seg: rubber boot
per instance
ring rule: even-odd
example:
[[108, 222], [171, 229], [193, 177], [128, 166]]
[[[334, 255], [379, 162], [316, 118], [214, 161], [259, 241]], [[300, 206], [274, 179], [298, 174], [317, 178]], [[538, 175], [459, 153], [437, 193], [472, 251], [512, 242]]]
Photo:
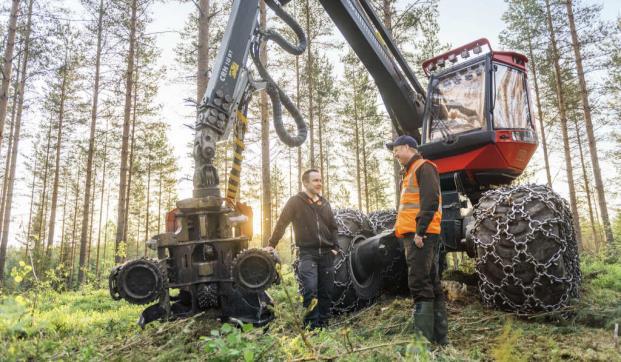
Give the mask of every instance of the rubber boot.
[[433, 343], [434, 339], [433, 340], [434, 333], [434, 302], [417, 302], [415, 305], [413, 314], [414, 322], [414, 328], [428, 340]]
[[433, 336], [434, 342], [441, 346], [445, 346], [449, 344], [448, 337], [448, 329], [447, 312], [446, 305], [444, 299], [434, 301], [434, 331]]

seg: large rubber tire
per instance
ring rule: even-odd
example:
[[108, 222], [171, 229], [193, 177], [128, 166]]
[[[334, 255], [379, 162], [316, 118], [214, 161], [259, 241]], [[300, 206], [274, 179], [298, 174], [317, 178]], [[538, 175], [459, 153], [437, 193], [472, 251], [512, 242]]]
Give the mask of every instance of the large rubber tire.
[[[409, 295], [409, 291], [407, 281], [407, 266], [402, 245], [399, 245], [395, 250], [392, 261], [382, 273], [382, 287], [385, 292], [390, 294]], [[390, 229], [394, 229], [397, 213], [395, 209], [388, 209], [371, 212], [368, 216], [371, 226], [375, 235]]]
[[573, 225], [572, 216], [566, 201], [547, 187], [540, 185], [521, 185], [519, 186], [498, 188], [484, 193], [474, 211], [474, 223], [472, 234], [477, 254], [476, 269], [479, 279], [479, 291], [484, 304], [520, 314], [529, 314], [542, 311], [551, 311], [567, 306], [573, 298], [578, 298], [581, 278], [576, 235]]
[[352, 209], [336, 209], [335, 216], [339, 230], [338, 242], [340, 247], [340, 253], [334, 258], [335, 274], [335, 283], [332, 294], [333, 308], [333, 313], [342, 313], [352, 311], [367, 304], [359, 299], [353, 286], [348, 266], [352, 243], [355, 237], [359, 235], [369, 236], [373, 235], [368, 217], [360, 211]]
[[124, 299], [132, 304], [143, 305], [151, 302], [160, 297], [168, 285], [166, 267], [157, 260], [145, 258], [141, 258], [128, 261], [121, 265], [114, 268], [109, 277], [109, 287], [111, 296], [115, 300]]
[[339, 313], [347, 312], [353, 310], [357, 307], [357, 299], [356, 292], [353, 286], [349, 272], [348, 265], [352, 238], [340, 234], [338, 239], [341, 251], [334, 259], [335, 273], [335, 281], [332, 296], [333, 305], [332, 307], [334, 312]]

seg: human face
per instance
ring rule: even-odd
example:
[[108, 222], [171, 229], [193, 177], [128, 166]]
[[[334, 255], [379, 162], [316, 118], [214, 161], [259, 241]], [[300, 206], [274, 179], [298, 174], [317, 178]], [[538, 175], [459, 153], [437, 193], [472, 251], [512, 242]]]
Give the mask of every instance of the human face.
[[304, 182], [304, 186], [307, 192], [312, 195], [319, 195], [321, 194], [322, 186], [322, 181], [321, 174], [318, 172], [311, 172], [309, 175], [309, 180], [308, 182]]
[[399, 163], [403, 166], [405, 166], [410, 159], [417, 153], [416, 149], [410, 147], [406, 145], [399, 145], [394, 147], [392, 151], [393, 153], [394, 158], [398, 160]]

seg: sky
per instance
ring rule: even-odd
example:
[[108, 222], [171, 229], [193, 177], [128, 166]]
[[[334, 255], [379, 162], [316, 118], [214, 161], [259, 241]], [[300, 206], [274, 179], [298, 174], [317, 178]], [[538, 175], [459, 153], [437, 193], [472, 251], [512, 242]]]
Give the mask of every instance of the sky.
[[[184, 99], [194, 96], [194, 84], [180, 84], [174, 80], [177, 76], [172, 70], [175, 61], [174, 48], [181, 41], [179, 33], [190, 13], [196, 10], [193, 2], [166, 1], [154, 3], [151, 8], [154, 21], [148, 25], [147, 32], [154, 34], [161, 56], [158, 63], [170, 70], [165, 81], [159, 85], [158, 101], [162, 106], [162, 118], [171, 125], [169, 139], [174, 148], [181, 170], [178, 188], [180, 199], [191, 197], [192, 183], [187, 177], [192, 173], [193, 161], [188, 154], [187, 143], [193, 139], [193, 131], [183, 125], [193, 123], [191, 108], [187, 106]], [[494, 0], [465, 1], [460, 0], [440, 0], [439, 9], [440, 41], [456, 47], [478, 38], [487, 37], [495, 50], [500, 48], [498, 36], [504, 27], [501, 17], [506, 8], [504, 1]], [[618, 0], [606, 0], [595, 2], [603, 4], [603, 19], [614, 20], [621, 15], [621, 6]], [[13, 226], [10, 231], [12, 235], [27, 226], [27, 207], [18, 207], [13, 213]], [[18, 196], [17, 203], [25, 205], [30, 201], [26, 185], [16, 185]], [[564, 177], [561, 167], [564, 163], [559, 157], [553, 161], [553, 175]], [[540, 170], [535, 176], [537, 183], [545, 183], [545, 174]], [[563, 196], [567, 196], [567, 189], [563, 182], [556, 188]], [[539, 147], [535, 158], [542, 159], [542, 147]], [[603, 170], [614, 170], [604, 162]], [[334, 67], [339, 72], [339, 64]], [[10, 237], [12, 245], [15, 237]], [[77, 1], [69, 0], [77, 5]], [[116, 215], [112, 211], [109, 215]], [[81, 10], [76, 8], [76, 13]]]

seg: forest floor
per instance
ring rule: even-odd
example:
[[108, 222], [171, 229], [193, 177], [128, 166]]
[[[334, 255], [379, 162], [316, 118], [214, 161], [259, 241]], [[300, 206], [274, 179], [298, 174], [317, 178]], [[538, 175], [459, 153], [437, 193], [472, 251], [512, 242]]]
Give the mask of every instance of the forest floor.
[[135, 322], [144, 307], [113, 301], [106, 290], [92, 287], [60, 294], [44, 287], [20, 294], [0, 296], [0, 360], [93, 360], [170, 361], [193, 360], [227, 361], [236, 360], [341, 360], [345, 361], [390, 360], [439, 360], [443, 361], [484, 360], [512, 361], [517, 360], [588, 360], [621, 361], [621, 346], [613, 334], [615, 323], [621, 324], [621, 263], [607, 264], [600, 261], [582, 261], [583, 281], [581, 299], [568, 310], [571, 316], [564, 320], [549, 314], [526, 318], [483, 307], [473, 294], [463, 295], [449, 304], [449, 330], [450, 346], [441, 349], [427, 346], [411, 334], [410, 316], [411, 302], [404, 298], [386, 297], [371, 307], [336, 318], [332, 326], [320, 332], [300, 331], [298, 321], [303, 311], [297, 298], [292, 302], [287, 295], [296, 297], [296, 285], [289, 268], [285, 269], [281, 285], [273, 287], [270, 292], [275, 301], [276, 319], [267, 330], [245, 326], [242, 330], [218, 322], [211, 316], [204, 314], [187, 319], [165, 323], [153, 322], [142, 331]]

